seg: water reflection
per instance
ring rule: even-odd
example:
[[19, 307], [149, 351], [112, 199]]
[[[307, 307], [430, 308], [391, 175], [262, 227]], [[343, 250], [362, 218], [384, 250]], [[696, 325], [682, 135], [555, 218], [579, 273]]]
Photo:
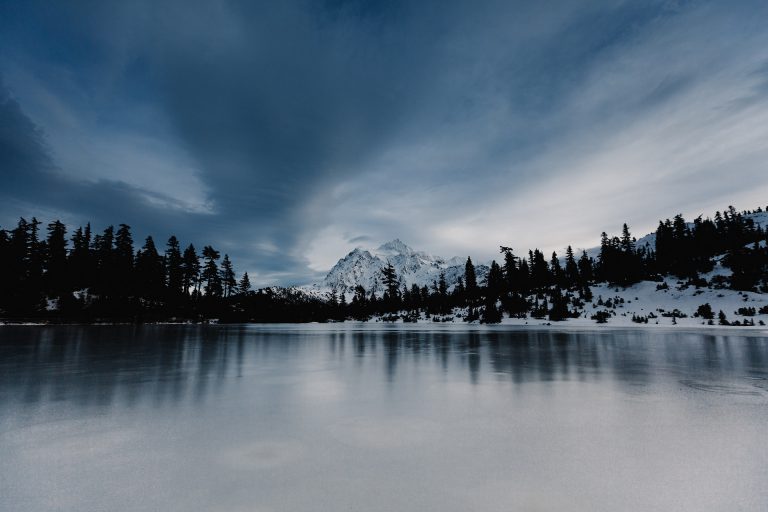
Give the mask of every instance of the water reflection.
[[100, 510], [121, 511], [350, 510], [383, 511], [550, 510], [605, 511], [625, 510], [766, 511], [768, 466], [768, 339], [752, 335], [650, 330], [517, 330], [417, 326], [411, 329], [373, 324], [356, 326], [186, 326], [0, 327], [0, 509], [24, 512]]
[[202, 401], [225, 390], [229, 380], [243, 376], [245, 372], [268, 372], [270, 367], [287, 360], [299, 365], [312, 361], [330, 360], [343, 367], [364, 366], [367, 372], [379, 367], [388, 383], [395, 381], [401, 368], [430, 368], [454, 375], [463, 373], [473, 386], [492, 380], [517, 383], [566, 380], [593, 381], [608, 378], [627, 386], [643, 385], [660, 378], [725, 379], [735, 375], [751, 376], [759, 388], [768, 368], [768, 345], [765, 338], [688, 332], [623, 331], [565, 332], [540, 330], [432, 331], [381, 330], [326, 327], [270, 330], [252, 326], [65, 326], [57, 327], [3, 327], [0, 331], [0, 397], [3, 403], [18, 402], [71, 401], [80, 406], [107, 406], [117, 400], [129, 407], [147, 398], [160, 408], [185, 400]]

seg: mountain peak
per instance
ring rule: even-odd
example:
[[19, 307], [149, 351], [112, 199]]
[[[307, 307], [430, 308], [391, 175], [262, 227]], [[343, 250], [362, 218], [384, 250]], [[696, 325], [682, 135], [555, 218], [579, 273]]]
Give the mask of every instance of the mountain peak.
[[[398, 237], [372, 251], [356, 248], [336, 263], [318, 287], [328, 290], [334, 290], [338, 293], [352, 293], [358, 285], [363, 287], [367, 292], [380, 294], [383, 290], [381, 269], [390, 263], [394, 266], [398, 277], [403, 285], [410, 287], [415, 284], [419, 286], [430, 286], [444, 275], [449, 288], [455, 285], [464, 274], [464, 258], [452, 258], [448, 260], [417, 251], [407, 245]], [[488, 271], [488, 266], [476, 265], [478, 279], [484, 278]]]
[[396, 238], [386, 243], [381, 245], [377, 250], [383, 252], [390, 252], [400, 254], [410, 254], [414, 252], [411, 248], [398, 238]]

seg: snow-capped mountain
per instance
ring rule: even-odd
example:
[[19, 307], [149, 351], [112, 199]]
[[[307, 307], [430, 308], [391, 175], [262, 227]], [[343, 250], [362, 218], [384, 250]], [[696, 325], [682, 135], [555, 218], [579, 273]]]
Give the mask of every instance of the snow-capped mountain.
[[[448, 259], [412, 249], [398, 238], [373, 249], [356, 248], [338, 261], [321, 282], [300, 288], [306, 293], [324, 295], [332, 290], [350, 296], [357, 285], [362, 285], [367, 292], [383, 293], [383, 286], [381, 269], [389, 263], [394, 266], [402, 284], [410, 288], [414, 284], [431, 287], [440, 278], [440, 274], [444, 273], [449, 290], [464, 276], [466, 257], [455, 257]], [[768, 211], [745, 213], [746, 218], [751, 218], [758, 226], [768, 226]], [[636, 247], [647, 246], [651, 249], [655, 249], [655, 231], [636, 239]], [[487, 275], [489, 266], [475, 263], [478, 283], [482, 283]], [[600, 251], [599, 246], [586, 249], [587, 254], [596, 259]], [[558, 251], [558, 256], [563, 260], [566, 250]], [[581, 254], [581, 249], [574, 249], [577, 259]]]
[[[464, 277], [466, 258], [456, 257], [448, 259], [414, 250], [399, 239], [395, 239], [372, 250], [356, 248], [336, 263], [322, 282], [312, 287], [315, 291], [334, 290], [338, 293], [352, 294], [357, 285], [362, 285], [368, 293], [373, 292], [382, 293], [383, 289], [381, 269], [389, 263], [393, 265], [402, 284], [410, 288], [414, 283], [420, 286], [430, 286], [440, 278], [443, 272], [449, 289], [457, 284], [459, 279]], [[488, 273], [488, 267], [484, 265], [475, 265], [478, 282], [482, 281]]]

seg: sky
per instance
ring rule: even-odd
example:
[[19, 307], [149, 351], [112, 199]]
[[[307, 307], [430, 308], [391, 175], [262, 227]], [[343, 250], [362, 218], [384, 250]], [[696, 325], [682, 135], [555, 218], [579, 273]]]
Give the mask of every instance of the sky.
[[53, 2], [0, 0], [0, 227], [12, 227], [20, 216], [63, 220], [71, 229], [90, 220], [97, 231], [111, 224], [129, 223], [138, 243], [151, 234], [161, 247], [170, 234], [199, 248], [208, 244], [231, 256], [238, 271], [248, 271], [254, 285], [301, 284], [320, 279], [337, 260], [356, 246], [373, 247], [397, 237], [418, 249], [448, 257], [470, 255], [480, 262], [496, 256], [499, 245], [550, 250], [597, 245], [601, 231], [618, 234], [624, 221], [638, 237], [654, 229], [660, 219], [682, 213], [691, 218], [726, 208], [751, 209], [768, 203], [768, 3], [759, 1], [546, 1], [479, 0], [365, 1], [356, 0]]

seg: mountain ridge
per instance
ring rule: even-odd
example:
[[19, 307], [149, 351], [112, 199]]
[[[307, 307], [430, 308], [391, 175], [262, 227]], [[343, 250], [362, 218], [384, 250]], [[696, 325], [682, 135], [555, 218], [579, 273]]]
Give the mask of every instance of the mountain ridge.
[[[372, 249], [357, 247], [338, 260], [321, 282], [303, 288], [311, 292], [334, 292], [338, 294], [352, 294], [357, 286], [363, 286], [367, 293], [382, 294], [384, 290], [381, 269], [390, 263], [394, 266], [402, 285], [411, 288], [414, 284], [420, 287], [426, 286], [430, 287], [440, 279], [440, 275], [444, 273], [447, 286], [451, 290], [464, 276], [466, 259], [456, 256], [449, 258], [432, 255], [424, 251], [415, 250], [397, 237]], [[475, 264], [475, 269], [479, 281], [485, 278], [489, 266], [482, 264]]]

